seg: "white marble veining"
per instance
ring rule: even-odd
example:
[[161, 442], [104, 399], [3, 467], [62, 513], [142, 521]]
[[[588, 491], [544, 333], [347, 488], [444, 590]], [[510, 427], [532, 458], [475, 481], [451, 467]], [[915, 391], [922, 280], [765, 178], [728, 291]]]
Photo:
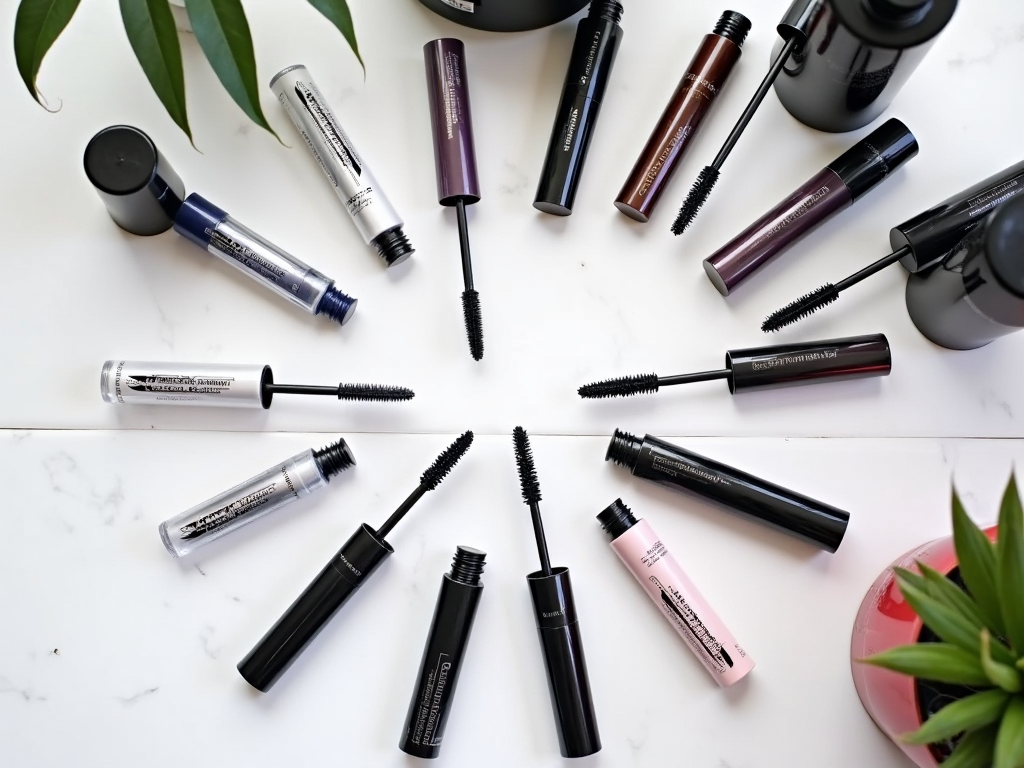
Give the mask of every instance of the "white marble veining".
[[[604, 748], [581, 765], [619, 768], [664, 762], [698, 768], [901, 768], [907, 761], [871, 724], [854, 694], [847, 658], [852, 620], [864, 592], [888, 561], [947, 531], [950, 478], [977, 519], [989, 522], [1010, 467], [1024, 467], [1024, 332], [969, 353], [938, 349], [917, 334], [902, 304], [905, 275], [896, 267], [845, 293], [835, 305], [771, 338], [758, 331], [762, 316], [826, 281], [835, 281], [888, 252], [888, 228], [1020, 159], [1021, 102], [1006, 89], [1024, 65], [1024, 5], [997, 0], [966, 1], [885, 116], [901, 117], [920, 139], [921, 153], [896, 175], [724, 300], [705, 279], [699, 261], [873, 128], [831, 136], [800, 126], [769, 94], [692, 230], [674, 239], [667, 229], [690, 182], [711, 158], [766, 70], [782, 3], [734, 5], [755, 23], [741, 61], [650, 224], [641, 226], [614, 211], [613, 199], [699, 41], [724, 9], [692, 0], [629, 0], [622, 22], [625, 36], [572, 217], [538, 214], [531, 205], [575, 22], [511, 36], [477, 32], [443, 21], [412, 0], [351, 1], [367, 76], [331, 26], [302, 0], [246, 0], [267, 116], [285, 145], [250, 123], [222, 90], [191, 36], [181, 38], [196, 152], [153, 96], [124, 36], [115, 3], [84, 3], [42, 66], [39, 85], [55, 115], [33, 104], [9, 60], [14, 8], [0, 18], [9, 63], [1, 80], [0, 164], [6, 276], [0, 283], [0, 473], [7, 491], [0, 517], [0, 761], [1, 768], [166, 766], [415, 765], [396, 748], [439, 582], [460, 542], [487, 550], [486, 587], [439, 764], [443, 766], [561, 766], [524, 575], [536, 567], [528, 510], [521, 504], [508, 432], [521, 422], [532, 434], [552, 555], [572, 568]], [[193, 190], [334, 279], [361, 304], [344, 329], [293, 308], [174, 235], [136, 238], [115, 227], [82, 172], [82, 151], [95, 130], [123, 121], [145, 129]], [[851, 531], [832, 556], [634, 478], [601, 460], [615, 427], [659, 436], [851, 511]], [[379, 522], [401, 501], [439, 450], [467, 427], [479, 436], [463, 463], [388, 537], [397, 551], [268, 695], [250, 690], [233, 668], [360, 521]], [[411, 386], [417, 398], [394, 406], [279, 397], [269, 412], [110, 407], [98, 397], [99, 366], [112, 358], [270, 363], [281, 383], [358, 381]], [[580, 401], [574, 390], [590, 380], [653, 371], [666, 375], [718, 367], [730, 347], [885, 332], [894, 347], [891, 377], [730, 397], [723, 381], [677, 388], [629, 401]], [[437, 205], [420, 46], [441, 35], [466, 41], [482, 198], [469, 212], [475, 274], [483, 309], [487, 355], [479, 365], [468, 357], [460, 307], [461, 279], [454, 214]], [[593, 516], [618, 496], [653, 525], [759, 666], [735, 689], [720, 691], [654, 610], [608, 546]], [[400, 214], [418, 253], [390, 271], [366, 247], [265, 85], [278, 68], [305, 62]], [[322, 446], [341, 433], [359, 461], [323, 491], [176, 562], [159, 543], [157, 523], [306, 448]]]
[[[560, 766], [543, 667], [524, 576], [537, 566], [528, 510], [521, 501], [509, 436], [479, 436], [460, 466], [388, 536], [396, 551], [268, 694], [256, 694], [234, 667], [361, 521], [377, 524], [403, 499], [429, 461], [454, 435], [349, 435], [358, 463], [320, 492], [176, 562], [156, 535], [158, 522], [288, 456], [333, 438], [324, 434], [12, 431], [0, 434], [0, 462], [8, 479], [0, 554], [0, 766], [152, 766], [205, 765], [414, 765], [396, 748], [440, 580], [458, 543], [487, 551], [484, 593], [440, 759], [445, 766]], [[948, 496], [951, 475], [978, 521], [994, 520], [999, 491], [1014, 463], [1024, 467], [1024, 444], [1003, 440], [782, 439], [672, 438], [675, 442], [851, 511], [848, 536], [833, 556], [638, 479], [603, 461], [606, 438], [532, 437], [543, 498], [542, 506], [553, 562], [571, 567], [604, 749], [583, 764], [613, 768], [679, 759], [696, 768], [864, 768], [903, 768], [905, 759], [877, 732], [856, 699], [847, 662], [852, 618], [866, 589], [887, 563], [922, 541], [949, 533]], [[747, 680], [721, 691], [658, 613], [612, 552], [594, 516], [617, 496], [650, 522], [758, 665]]]

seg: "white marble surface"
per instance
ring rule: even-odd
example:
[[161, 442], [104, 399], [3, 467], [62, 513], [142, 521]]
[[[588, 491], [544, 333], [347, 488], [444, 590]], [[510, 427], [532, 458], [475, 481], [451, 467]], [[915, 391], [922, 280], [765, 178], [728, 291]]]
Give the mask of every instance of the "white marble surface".
[[[134, 60], [113, 3], [85, 3], [42, 67], [40, 87], [59, 113], [47, 115], [25, 93], [5, 43], [0, 155], [7, 278], [0, 286], [0, 474], [6, 488], [0, 556], [0, 766], [414, 765], [396, 747], [439, 580], [459, 542], [488, 551], [487, 585], [440, 765], [561, 765], [524, 578], [536, 565], [528, 513], [519, 498], [509, 432], [519, 422], [533, 434], [552, 553], [572, 569], [605, 749], [582, 764], [618, 767], [664, 761], [696, 768], [898, 768], [907, 764], [864, 715], [848, 674], [848, 634], [863, 592], [890, 559], [948, 530], [948, 490], [952, 476], [980, 522], [991, 521], [1005, 476], [1024, 459], [1024, 333], [969, 353], [937, 349], [916, 332], [903, 309], [904, 274], [894, 267], [776, 338], [795, 341], [884, 331], [892, 342], [895, 368], [888, 378], [731, 397], [721, 381], [618, 402], [581, 402], [575, 387], [597, 379], [652, 370], [665, 375], [720, 366], [724, 350], [769, 342], [757, 329], [764, 314], [887, 253], [888, 228], [1020, 158], [1021, 103], [1006, 89], [1024, 65], [1024, 6], [995, 0], [966, 1], [889, 111], [912, 127], [923, 149], [898, 175], [803, 242], [726, 300], [705, 279], [699, 261], [864, 134], [824, 135], [802, 127], [769, 94], [692, 231], [673, 239], [667, 229], [692, 178], [711, 158], [764, 73], [782, 3], [735, 5], [755, 22], [743, 58], [650, 225], [638, 225], [615, 212], [612, 201], [696, 45], [723, 9], [692, 0], [630, 0], [623, 18], [625, 38], [572, 218], [549, 218], [530, 207], [575, 23], [507, 37], [456, 27], [409, 0], [352, 3], [367, 70], [366, 79], [334, 30], [301, 0], [246, 0], [262, 84], [286, 64], [305, 62], [401, 214], [418, 252], [409, 263], [387, 272], [363, 242], [265, 86], [263, 108], [288, 147], [250, 124], [220, 88], [192, 38], [182, 42], [196, 152], [164, 113]], [[146, 129], [193, 190], [332, 277], [361, 304], [344, 329], [293, 309], [171, 233], [144, 239], [124, 234], [110, 221], [81, 170], [82, 149], [95, 131], [121, 121]], [[614, 427], [661, 436], [851, 511], [851, 531], [837, 555], [828, 555], [630, 477], [601, 459]], [[357, 525], [378, 522], [399, 503], [440, 449], [467, 427], [479, 436], [465, 462], [389, 537], [398, 551], [269, 695], [249, 691], [233, 667]], [[412, 386], [417, 399], [397, 406], [278, 399], [270, 412], [111, 407], [100, 401], [97, 384], [102, 360], [113, 358], [271, 363], [280, 382], [368, 381]], [[420, 46], [436, 36], [460, 36], [467, 46], [483, 201], [469, 212], [474, 265], [484, 310], [486, 357], [476, 365], [466, 351], [459, 301], [461, 282], [454, 216], [437, 205]], [[649, 520], [759, 664], [748, 681], [721, 692], [657, 614], [607, 545], [593, 516], [618, 496]], [[158, 543], [158, 522], [297, 452], [339, 435], [347, 436], [360, 462], [323, 492], [176, 563]], [[0, 16], [0, 40], [11, 40], [13, 8]]]

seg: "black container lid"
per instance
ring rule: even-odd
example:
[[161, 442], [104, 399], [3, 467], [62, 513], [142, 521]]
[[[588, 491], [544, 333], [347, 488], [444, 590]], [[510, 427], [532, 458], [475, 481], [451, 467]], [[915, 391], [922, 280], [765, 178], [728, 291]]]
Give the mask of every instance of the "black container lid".
[[919, 148], [916, 138], [900, 120], [891, 118], [827, 166], [841, 178], [850, 191], [854, 201], [861, 197], [906, 162], [918, 153]]
[[614, 541], [638, 522], [626, 505], [618, 498], [596, 516], [606, 534], [607, 533]]
[[1005, 203], [993, 213], [985, 235], [985, 247], [992, 272], [1002, 286], [1018, 297], [1024, 298], [1024, 197], [1016, 197]]
[[932, 39], [942, 31], [953, 16], [958, 0], [827, 0], [836, 16], [863, 44], [891, 49], [905, 49], [918, 46]]
[[84, 164], [86, 174], [106, 206], [111, 217], [123, 229], [137, 235], [155, 235], [165, 231], [171, 227], [185, 194], [184, 183], [145, 133], [133, 126], [117, 125], [103, 129], [92, 138], [85, 149]]

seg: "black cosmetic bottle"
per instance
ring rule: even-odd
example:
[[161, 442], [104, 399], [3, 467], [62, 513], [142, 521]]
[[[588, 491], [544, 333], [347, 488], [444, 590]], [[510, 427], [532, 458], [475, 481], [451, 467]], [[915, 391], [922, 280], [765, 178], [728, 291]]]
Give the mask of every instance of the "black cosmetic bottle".
[[[790, 55], [774, 85], [778, 98], [792, 116], [812, 128], [833, 132], [847, 132], [867, 125], [885, 110], [916, 68], [953, 15], [958, 0], [795, 0], [779, 28], [786, 26], [791, 18], [810, 19], [807, 41]], [[785, 42], [781, 38], [773, 49], [771, 59], [775, 60]]]
[[622, 5], [614, 0], [592, 0], [589, 15], [579, 22], [562, 93], [557, 109], [551, 135], [533, 207], [546, 213], [563, 216], [570, 215], [583, 167], [623, 31], [618, 24], [623, 11]]
[[1024, 196], [1017, 196], [999, 206], [937, 265], [909, 276], [906, 291], [906, 302], [909, 315], [921, 333], [932, 342], [950, 349], [973, 349], [986, 345], [998, 337], [1024, 329]]
[[444, 730], [452, 704], [464, 654], [468, 643], [483, 586], [480, 581], [487, 553], [465, 546], [458, 546], [449, 573], [444, 575], [399, 747], [405, 753], [422, 758], [436, 758], [439, 754]]
[[843, 539], [849, 521], [849, 513], [649, 435], [642, 439], [616, 429], [604, 458], [628, 469], [635, 475], [675, 490], [687, 492], [748, 519], [758, 522], [834, 553]]

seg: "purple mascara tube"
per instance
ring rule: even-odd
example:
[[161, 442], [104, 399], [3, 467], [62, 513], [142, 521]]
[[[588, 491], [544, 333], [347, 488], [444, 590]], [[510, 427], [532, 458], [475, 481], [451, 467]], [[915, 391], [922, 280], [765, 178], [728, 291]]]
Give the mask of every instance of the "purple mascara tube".
[[456, 38], [441, 38], [426, 43], [423, 49], [435, 161], [437, 195], [440, 205], [456, 207], [464, 282], [462, 298], [467, 336], [472, 357], [479, 362], [483, 355], [483, 337], [479, 295], [474, 288], [467, 222], [465, 207], [480, 200], [474, 145], [464, 43]]

